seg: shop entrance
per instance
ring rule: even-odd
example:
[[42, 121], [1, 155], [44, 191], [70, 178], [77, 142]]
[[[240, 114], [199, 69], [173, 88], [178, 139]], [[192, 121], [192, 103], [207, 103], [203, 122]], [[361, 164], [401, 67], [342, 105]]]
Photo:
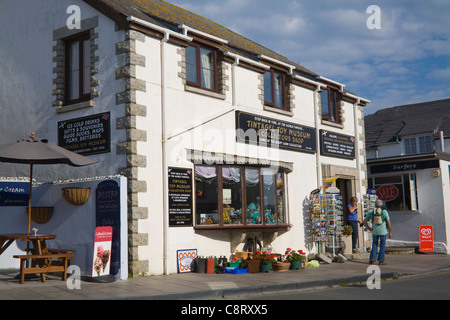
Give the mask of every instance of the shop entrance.
[[347, 208], [351, 197], [354, 196], [352, 192], [352, 181], [349, 179], [344, 179], [340, 178], [336, 180], [336, 186], [340, 191], [340, 193], [342, 197], [342, 208], [343, 212], [344, 224], [347, 224]]

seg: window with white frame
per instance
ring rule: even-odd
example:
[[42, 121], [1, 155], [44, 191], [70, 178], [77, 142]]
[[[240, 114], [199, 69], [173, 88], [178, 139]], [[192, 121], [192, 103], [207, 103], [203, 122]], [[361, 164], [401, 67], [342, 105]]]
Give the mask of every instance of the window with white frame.
[[373, 177], [369, 179], [369, 188], [373, 188], [377, 189], [377, 195], [383, 200], [388, 211], [413, 211], [418, 210], [418, 202], [416, 182], [416, 173], [406, 173], [404, 174], [393, 175], [381, 177]]
[[430, 136], [421, 136], [419, 137], [406, 138], [402, 140], [404, 141], [405, 154], [409, 154], [426, 153], [432, 152], [434, 150], [432, 137]]

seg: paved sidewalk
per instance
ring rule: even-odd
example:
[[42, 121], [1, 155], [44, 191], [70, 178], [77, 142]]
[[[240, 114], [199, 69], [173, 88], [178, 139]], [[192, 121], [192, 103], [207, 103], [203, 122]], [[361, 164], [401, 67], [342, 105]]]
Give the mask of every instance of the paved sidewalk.
[[[137, 277], [126, 280], [119, 280], [109, 283], [97, 283], [81, 281], [79, 289], [69, 289], [66, 283], [55, 275], [48, 275], [46, 283], [41, 283], [39, 279], [28, 280], [21, 286], [15, 278], [17, 270], [0, 270], [0, 300], [18, 300], [22, 299], [33, 300], [81, 300], [126, 299], [175, 300], [199, 300], [229, 298], [237, 298], [245, 296], [336, 285], [346, 283], [365, 282], [371, 274], [366, 271], [369, 266], [366, 260], [354, 260], [343, 263], [322, 264], [318, 267], [294, 271], [244, 274], [201, 274], [193, 273], [173, 274], [165, 276], [153, 276]], [[450, 268], [450, 255], [434, 254], [416, 254], [412, 255], [387, 255], [388, 265], [380, 266], [382, 278], [428, 273]]]

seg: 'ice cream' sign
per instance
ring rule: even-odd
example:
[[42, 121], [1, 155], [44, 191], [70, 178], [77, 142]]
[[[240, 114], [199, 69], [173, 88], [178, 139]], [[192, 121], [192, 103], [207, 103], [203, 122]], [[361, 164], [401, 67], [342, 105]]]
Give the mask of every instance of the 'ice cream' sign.
[[92, 277], [95, 277], [103, 275], [108, 275], [110, 272], [110, 258], [111, 254], [112, 234], [112, 227], [107, 226], [105, 227], [97, 227], [95, 231], [95, 239], [93, 260]]

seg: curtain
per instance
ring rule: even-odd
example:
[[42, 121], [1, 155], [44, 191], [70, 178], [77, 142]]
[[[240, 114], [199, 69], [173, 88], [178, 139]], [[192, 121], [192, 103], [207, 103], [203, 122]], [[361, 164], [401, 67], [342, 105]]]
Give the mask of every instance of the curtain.
[[240, 182], [240, 168], [238, 167], [224, 167], [226, 166], [222, 167], [222, 176], [224, 180], [226, 180], [236, 182]]
[[213, 52], [209, 50], [202, 48], [201, 48], [200, 52], [201, 66], [201, 70], [202, 86], [209, 89], [214, 89], [213, 86]]
[[216, 168], [215, 166], [207, 166], [197, 165], [199, 166], [195, 166], [195, 176], [199, 178], [209, 179], [217, 177]]

